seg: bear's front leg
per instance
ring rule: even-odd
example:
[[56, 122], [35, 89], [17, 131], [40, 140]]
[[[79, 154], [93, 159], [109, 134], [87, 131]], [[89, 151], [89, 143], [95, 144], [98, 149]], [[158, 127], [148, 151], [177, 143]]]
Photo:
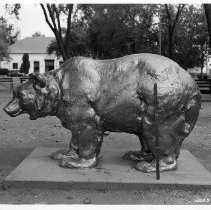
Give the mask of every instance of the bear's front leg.
[[69, 147], [69, 149], [62, 149], [55, 152], [51, 155], [51, 158], [55, 160], [59, 160], [67, 158], [76, 159], [80, 158], [78, 156], [77, 147], [78, 149], [77, 142], [77, 133], [72, 132], [72, 135]]
[[84, 129], [78, 132], [77, 133], [77, 148], [72, 151], [76, 150], [77, 154], [77, 159], [73, 154], [73, 158], [70, 154], [70, 156], [64, 156], [60, 161], [60, 166], [72, 168], [86, 168], [95, 166], [97, 164], [98, 154], [100, 153], [100, 149], [102, 144], [102, 137], [101, 132], [97, 129], [95, 125], [87, 125]]
[[60, 166], [64, 167], [75, 168], [85, 168], [95, 166], [97, 163], [97, 159], [102, 143], [103, 138], [102, 131], [101, 119], [100, 118], [92, 107], [90, 107], [90, 103], [87, 99], [87, 97], [84, 97], [84, 93], [78, 92], [71, 92], [63, 95], [63, 106], [58, 114], [58, 118], [59, 117], [63, 126], [68, 129], [72, 132], [73, 136], [70, 143], [70, 151], [64, 151], [65, 154], [60, 159]]

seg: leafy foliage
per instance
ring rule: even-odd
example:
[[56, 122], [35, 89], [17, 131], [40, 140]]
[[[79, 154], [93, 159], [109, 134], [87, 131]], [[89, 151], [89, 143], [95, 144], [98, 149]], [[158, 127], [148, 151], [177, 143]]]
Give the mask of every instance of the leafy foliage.
[[170, 4], [166, 4], [161, 6], [161, 20], [162, 26], [164, 33], [162, 34], [164, 43], [162, 43], [163, 48], [162, 51], [163, 55], [164, 55], [172, 59], [174, 59], [174, 52], [176, 31], [178, 27], [178, 25], [181, 20], [181, 15], [184, 13], [185, 5], [183, 4], [174, 5]]
[[8, 24], [6, 20], [2, 16], [0, 19], [0, 60], [9, 59], [9, 57], [8, 46], [12, 44], [17, 40], [20, 32], [15, 30], [13, 25], [12, 24]]
[[[70, 56], [77, 56], [81, 55], [85, 56], [89, 56], [88, 50], [85, 38], [86, 36], [86, 34], [84, 28], [78, 24], [74, 24], [73, 22], [70, 32], [70, 41], [69, 50]], [[57, 42], [56, 39], [52, 41], [52, 42], [48, 47], [47, 51], [50, 55], [52, 52], [56, 52], [57, 56], [61, 56], [62, 54]], [[65, 42], [65, 37], [63, 37], [63, 42]], [[64, 28], [63, 27], [64, 34], [66, 29]]]
[[9, 57], [8, 48], [8, 44], [2, 39], [0, 39], [0, 61], [4, 60], [5, 58], [8, 59]]
[[11, 15], [15, 15], [16, 18], [19, 19], [19, 12], [21, 8], [21, 4], [6, 4], [5, 7], [6, 11]]
[[35, 32], [33, 35], [32, 33], [32, 37], [45, 37], [45, 35], [40, 32], [36, 31], [38, 32]]
[[[150, 53], [158, 53], [158, 37], [159, 29], [158, 25], [159, 19], [159, 12], [161, 9], [162, 41], [162, 55], [169, 57], [179, 63], [182, 67], [186, 68], [196, 66], [202, 66], [206, 58], [206, 54], [208, 41], [207, 25], [204, 11], [202, 7], [193, 5], [168, 5], [132, 4], [114, 4], [79, 4], [76, 11], [69, 22], [66, 28], [60, 28], [61, 37], [59, 43], [57, 38], [48, 48], [49, 53], [56, 51], [58, 55], [63, 55], [63, 51], [60, 44], [63, 43], [63, 47], [69, 56], [82, 55], [89, 56], [100, 59], [107, 59], [119, 57], [128, 54], [149, 52]], [[66, 6], [61, 4], [56, 6], [57, 12], [64, 15], [70, 14]], [[51, 10], [55, 11], [55, 6], [51, 6]], [[56, 17], [56, 12], [53, 12], [54, 18]]]
[[81, 18], [87, 25], [87, 40], [88, 46], [91, 52], [93, 57], [102, 58], [100, 59], [108, 58], [112, 58], [122, 56], [128, 54], [143, 52], [157, 52], [157, 41], [156, 30], [153, 25], [153, 19], [156, 13], [157, 9], [157, 5], [80, 5], [79, 8], [83, 13], [85, 15]]
[[187, 5], [181, 16], [180, 20], [176, 29], [175, 36], [174, 44], [173, 59], [177, 62], [183, 67], [185, 68], [189, 67], [200, 66], [203, 68], [204, 60], [206, 59], [206, 55], [208, 36], [206, 21], [206, 20], [203, 8], [201, 7], [198, 8], [193, 5]]

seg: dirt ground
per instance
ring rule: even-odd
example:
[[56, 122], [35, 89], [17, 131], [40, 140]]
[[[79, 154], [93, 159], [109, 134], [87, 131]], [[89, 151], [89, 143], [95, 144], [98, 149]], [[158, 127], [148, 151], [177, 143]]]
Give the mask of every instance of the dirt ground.
[[[211, 205], [211, 189], [170, 187], [166, 188], [153, 187], [151, 188], [146, 187], [139, 190], [116, 191], [100, 190], [65, 190], [57, 189], [53, 190], [43, 189], [31, 189], [21, 188], [15, 189], [11, 188], [5, 189], [1, 184], [0, 193], [0, 204], [82, 204], [86, 203], [97, 204], [206, 204]], [[4, 86], [0, 88], [0, 182], [13, 170], [17, 167], [17, 166], [34, 148], [42, 146], [55, 147], [67, 147], [71, 136], [71, 133], [60, 125], [60, 121], [54, 117], [49, 117], [31, 122], [26, 114], [15, 118], [11, 118], [4, 113], [2, 109], [11, 98], [12, 96], [8, 88]], [[189, 150], [211, 173], [211, 100], [206, 100], [202, 105], [198, 122], [190, 135], [183, 144], [183, 149]], [[103, 147], [114, 147], [125, 148], [126, 150], [136, 149], [139, 145], [136, 136], [125, 134], [112, 133], [105, 138]], [[122, 140], [117, 143], [116, 137]]]

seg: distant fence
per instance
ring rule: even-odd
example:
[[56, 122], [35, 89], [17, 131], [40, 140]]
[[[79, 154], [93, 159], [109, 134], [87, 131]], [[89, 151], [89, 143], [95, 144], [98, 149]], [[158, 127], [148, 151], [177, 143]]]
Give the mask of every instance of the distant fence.
[[211, 92], [211, 79], [203, 80], [197, 79], [195, 80], [197, 84], [198, 85], [201, 92], [201, 93], [206, 94], [210, 94]]
[[22, 83], [28, 80], [28, 76], [22, 76], [24, 77], [20, 77], [20, 83]]
[[11, 77], [0, 77], [0, 84], [3, 83], [9, 83], [10, 84], [10, 88], [12, 91], [13, 87], [13, 78]]

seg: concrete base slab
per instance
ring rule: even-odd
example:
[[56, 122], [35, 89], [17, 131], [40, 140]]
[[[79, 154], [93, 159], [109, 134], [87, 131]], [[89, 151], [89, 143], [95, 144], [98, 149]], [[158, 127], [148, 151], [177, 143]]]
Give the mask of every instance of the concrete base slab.
[[139, 188], [144, 185], [172, 185], [176, 186], [180, 185], [193, 186], [211, 186], [211, 174], [197, 160], [191, 153], [186, 150], [181, 151], [178, 161], [178, 167], [177, 171], [163, 172], [162, 171], [160, 180], [156, 180], [155, 173], [144, 173], [137, 171], [134, 167], [136, 163], [132, 161], [123, 160], [122, 155], [126, 152], [125, 150], [111, 149], [102, 151], [102, 156], [99, 161], [98, 165], [94, 168], [86, 169], [73, 169], [63, 168], [59, 166], [57, 161], [50, 159], [50, 154], [58, 150], [60, 148], [36, 148], [15, 170], [8, 175], [4, 181], [4, 185], [13, 185], [14, 187], [55, 188], [61, 188], [62, 189], [66, 187], [73, 189], [91, 189], [98, 188], [120, 189]]

